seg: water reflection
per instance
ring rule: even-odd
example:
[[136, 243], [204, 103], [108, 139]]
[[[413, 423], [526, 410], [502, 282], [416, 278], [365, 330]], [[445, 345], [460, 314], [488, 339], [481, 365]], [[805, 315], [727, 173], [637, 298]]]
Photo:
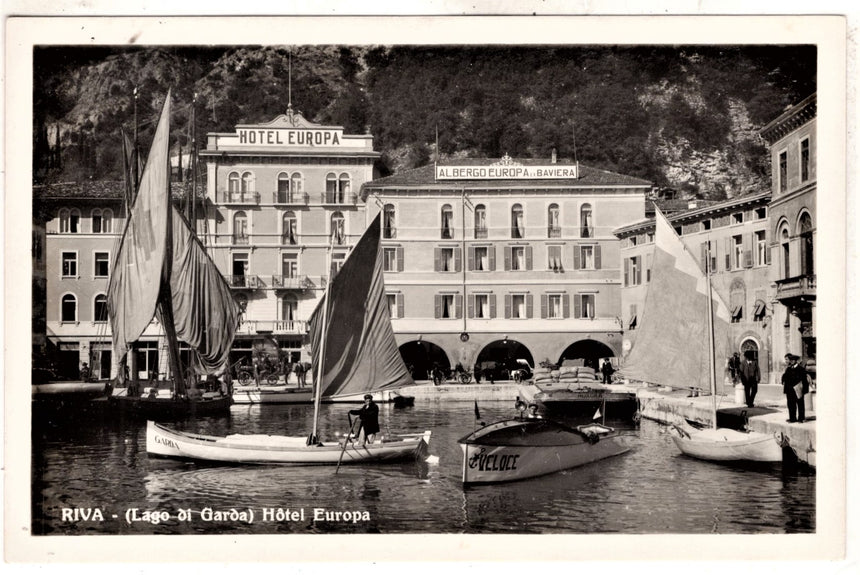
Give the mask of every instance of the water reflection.
[[[417, 432], [433, 429], [430, 449], [434, 462], [332, 467], [242, 466], [215, 465], [151, 458], [146, 455], [144, 422], [108, 420], [86, 417], [33, 422], [33, 529], [36, 534], [132, 533], [567, 533], [793, 533], [815, 531], [815, 475], [801, 470], [759, 469], [718, 465], [682, 457], [659, 425], [644, 420], [640, 428], [630, 430], [631, 452], [582, 467], [517, 483], [461, 488], [462, 453], [456, 440], [474, 430], [473, 404], [429, 404], [402, 409], [381, 405], [382, 430]], [[312, 411], [308, 406], [234, 406], [229, 416], [182, 421], [176, 427], [209, 434], [250, 433], [305, 435], [311, 423]], [[320, 429], [328, 438], [346, 430], [348, 405], [323, 406]], [[119, 517], [100, 524], [62, 520], [62, 509], [98, 506]], [[202, 510], [251, 509], [256, 521], [204, 521]], [[147, 522], [129, 524], [122, 519], [127, 509], [168, 511], [172, 519], [154, 524]], [[368, 519], [356, 522], [313, 520], [315, 511], [367, 513]], [[481, 405], [483, 420], [489, 422], [509, 416], [507, 402]], [[303, 519], [262, 520], [263, 510], [304, 511]], [[181, 509], [192, 509], [191, 520], [179, 521], [176, 516]]]

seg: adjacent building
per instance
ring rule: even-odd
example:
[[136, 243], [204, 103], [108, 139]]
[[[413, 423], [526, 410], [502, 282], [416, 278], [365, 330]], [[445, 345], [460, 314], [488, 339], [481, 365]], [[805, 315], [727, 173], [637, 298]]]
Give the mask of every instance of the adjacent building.
[[[727, 305], [731, 316], [730, 330], [731, 350], [742, 355], [747, 353], [758, 359], [763, 382], [768, 382], [779, 369], [779, 357], [774, 356], [771, 330], [774, 320], [773, 290], [770, 280], [770, 221], [768, 215], [770, 191], [721, 202], [705, 202], [690, 200], [683, 211], [674, 207], [666, 216], [686, 246], [697, 259], [702, 268], [711, 274], [712, 286]], [[635, 345], [638, 326], [651, 278], [651, 267], [654, 249], [654, 214], [649, 219], [618, 228], [614, 232], [620, 243], [622, 282], [620, 312], [624, 326], [622, 358]], [[728, 358], [716, 358], [724, 365]]]
[[769, 242], [773, 263], [769, 276], [775, 287], [773, 334], [775, 356], [780, 359], [787, 353], [799, 354], [813, 375], [816, 356], [816, 267], [815, 263], [817, 182], [816, 141], [816, 123], [817, 103], [815, 94], [789, 109], [762, 129], [761, 134], [769, 145], [772, 165], [772, 198], [770, 204]]
[[498, 378], [520, 358], [532, 364], [580, 358], [595, 366], [601, 358], [620, 355], [622, 327], [619, 315], [621, 295], [619, 240], [612, 232], [617, 226], [644, 218], [645, 197], [651, 188], [649, 181], [553, 159], [517, 160], [507, 157], [499, 159], [466, 159], [451, 163], [425, 166], [365, 183], [360, 191], [370, 218], [381, 213], [385, 277], [393, 327], [403, 356], [416, 378], [424, 378], [435, 363], [446, 369], [459, 363], [468, 368], [478, 364]]

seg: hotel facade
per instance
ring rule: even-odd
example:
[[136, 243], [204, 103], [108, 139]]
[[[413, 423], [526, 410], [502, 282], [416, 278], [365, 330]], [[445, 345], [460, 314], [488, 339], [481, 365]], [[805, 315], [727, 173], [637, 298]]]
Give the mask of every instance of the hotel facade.
[[652, 185], [644, 180], [556, 160], [516, 160], [506, 157], [499, 160], [481, 159], [460, 160], [456, 165], [429, 165], [365, 183], [360, 191], [370, 219], [381, 214], [385, 279], [393, 327], [402, 355], [417, 379], [425, 379], [435, 363], [444, 369], [460, 364], [469, 370], [477, 364], [497, 378], [505, 376], [519, 358], [534, 366], [545, 360], [551, 363], [580, 358], [595, 367], [601, 358], [616, 356], [621, 352], [619, 241], [611, 232], [620, 225], [644, 218], [645, 197]]

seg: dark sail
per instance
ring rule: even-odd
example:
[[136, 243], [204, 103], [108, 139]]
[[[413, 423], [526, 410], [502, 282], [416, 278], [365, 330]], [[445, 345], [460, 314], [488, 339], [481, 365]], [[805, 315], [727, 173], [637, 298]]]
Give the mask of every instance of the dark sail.
[[321, 396], [354, 394], [414, 384], [402, 359], [394, 336], [388, 311], [383, 279], [382, 250], [380, 242], [380, 217], [377, 216], [356, 245], [329, 287], [328, 296], [331, 302], [327, 312], [327, 326], [323, 329], [325, 298], [320, 302], [310, 320], [311, 343], [313, 352], [313, 366], [319, 366], [319, 353], [322, 335], [326, 337], [324, 366], [322, 371]]

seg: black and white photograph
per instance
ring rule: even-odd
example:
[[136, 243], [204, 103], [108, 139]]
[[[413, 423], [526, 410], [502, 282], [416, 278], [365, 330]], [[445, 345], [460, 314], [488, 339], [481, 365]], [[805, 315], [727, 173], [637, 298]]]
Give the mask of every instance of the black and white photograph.
[[[838, 559], [844, 556], [846, 437], [845, 332], [845, 22], [836, 17], [558, 18], [13, 18], [7, 21], [7, 48], [16, 51], [6, 78], [26, 85], [7, 101], [7, 175], [7, 289], [14, 269], [17, 299], [6, 298], [6, 454], [18, 464], [6, 484], [6, 560], [38, 562], [93, 547], [124, 561], [156, 561], [197, 541], [207, 542], [182, 559], [229, 561], [216, 540], [258, 546], [283, 534], [266, 560], [313, 556], [335, 534], [368, 548], [366, 560], [408, 555], [394, 535], [456, 536], [421, 540], [419, 548], [459, 556], [540, 557], [540, 539], [511, 548], [489, 536], [571, 536], [568, 550], [546, 550], [547, 559]], [[646, 552], [634, 542], [620, 549], [604, 536], [654, 536]], [[685, 536], [708, 536], [702, 548], [681, 544]]]

